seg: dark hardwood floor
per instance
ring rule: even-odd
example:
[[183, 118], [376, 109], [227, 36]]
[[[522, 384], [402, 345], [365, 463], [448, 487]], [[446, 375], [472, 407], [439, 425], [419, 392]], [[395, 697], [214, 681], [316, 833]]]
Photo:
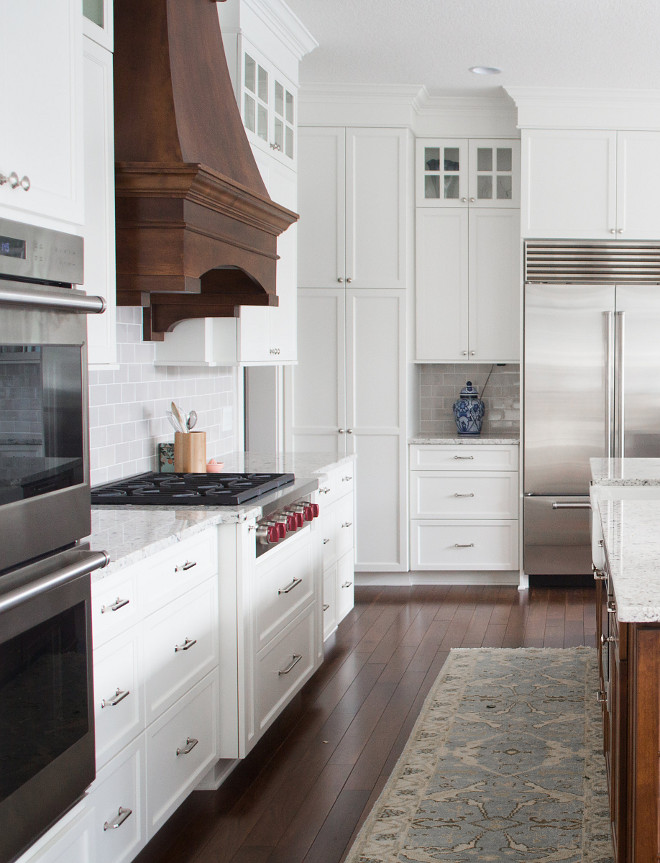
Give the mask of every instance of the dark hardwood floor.
[[409, 735], [427, 693], [452, 647], [564, 647], [595, 644], [595, 594], [592, 588], [562, 589], [534, 588], [522, 593], [513, 587], [443, 586], [356, 588], [354, 608], [327, 644], [325, 663], [283, 715], [217, 792], [194, 792], [136, 859], [143, 863], [339, 863], [385, 783]]

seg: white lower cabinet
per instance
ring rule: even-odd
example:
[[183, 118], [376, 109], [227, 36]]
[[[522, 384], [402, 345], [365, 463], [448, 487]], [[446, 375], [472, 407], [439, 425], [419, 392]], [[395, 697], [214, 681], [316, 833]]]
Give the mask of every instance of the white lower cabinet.
[[410, 516], [411, 570], [486, 571], [490, 570], [511, 571], [518, 569], [519, 521], [518, 447], [507, 445], [466, 445], [454, 446], [410, 446]]
[[337, 626], [353, 607], [355, 505], [354, 492], [354, 462], [347, 461], [342, 465], [331, 470], [321, 477], [317, 498], [320, 508], [319, 530], [321, 538], [323, 569], [323, 634], [324, 640], [336, 630]]

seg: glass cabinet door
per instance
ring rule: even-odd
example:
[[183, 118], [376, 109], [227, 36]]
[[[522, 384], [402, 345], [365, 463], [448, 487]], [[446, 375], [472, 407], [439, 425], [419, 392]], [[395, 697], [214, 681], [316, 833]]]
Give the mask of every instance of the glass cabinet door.
[[113, 51], [113, 9], [112, 0], [82, 0], [83, 24], [83, 30], [84, 34], [108, 50]]
[[467, 202], [467, 182], [468, 154], [466, 142], [458, 140], [446, 141], [419, 141], [417, 150], [418, 162], [418, 179], [417, 202], [418, 206], [464, 206]]
[[295, 104], [294, 93], [279, 81], [275, 79], [274, 84], [273, 136], [272, 148], [286, 156], [290, 160], [294, 160]]
[[276, 75], [274, 68], [267, 60], [261, 59], [257, 51], [249, 46], [243, 49], [242, 88], [242, 103], [241, 107], [244, 126], [253, 144], [272, 154], [288, 165], [295, 161], [297, 148], [295, 131], [296, 117], [296, 101], [295, 90], [286, 80]]
[[268, 141], [269, 109], [269, 75], [266, 69], [249, 53], [245, 51], [243, 67], [243, 119], [246, 129], [254, 134], [263, 141]]
[[469, 201], [472, 206], [516, 207], [520, 206], [519, 185], [519, 159], [520, 149], [519, 142], [514, 140], [470, 140], [470, 164]]

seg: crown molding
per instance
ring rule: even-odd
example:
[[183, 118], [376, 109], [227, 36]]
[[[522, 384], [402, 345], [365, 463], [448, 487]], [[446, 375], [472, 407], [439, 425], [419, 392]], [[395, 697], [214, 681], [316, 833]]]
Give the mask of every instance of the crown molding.
[[412, 128], [417, 101], [423, 88], [418, 85], [390, 85], [339, 83], [302, 83], [299, 92], [299, 120], [302, 125], [326, 125], [399, 126]]
[[499, 89], [492, 95], [485, 96], [453, 95], [432, 95], [424, 87], [419, 95], [416, 105], [415, 133], [419, 136], [447, 136], [488, 137], [509, 136], [518, 137], [516, 107], [513, 101], [503, 90]]
[[518, 112], [518, 128], [643, 129], [660, 129], [660, 90], [650, 89], [576, 88], [505, 87], [507, 92], [515, 102]]
[[300, 20], [282, 0], [241, 0], [250, 11], [263, 22], [265, 26], [287, 45], [289, 49], [299, 61], [318, 46], [318, 42], [311, 33]]

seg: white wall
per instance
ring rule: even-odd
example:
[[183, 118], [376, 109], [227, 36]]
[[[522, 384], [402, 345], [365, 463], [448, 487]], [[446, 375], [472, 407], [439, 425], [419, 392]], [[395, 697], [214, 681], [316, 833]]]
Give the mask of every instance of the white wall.
[[132, 307], [124, 307], [117, 310], [117, 344], [119, 368], [115, 370], [90, 370], [89, 376], [91, 484], [95, 485], [157, 468], [157, 442], [173, 442], [174, 433], [165, 415], [173, 399], [185, 412], [195, 408], [199, 418], [196, 428], [207, 432], [207, 458], [236, 450], [234, 430], [237, 425], [237, 399], [234, 369], [228, 368], [154, 367], [154, 343], [142, 342], [142, 309]]

